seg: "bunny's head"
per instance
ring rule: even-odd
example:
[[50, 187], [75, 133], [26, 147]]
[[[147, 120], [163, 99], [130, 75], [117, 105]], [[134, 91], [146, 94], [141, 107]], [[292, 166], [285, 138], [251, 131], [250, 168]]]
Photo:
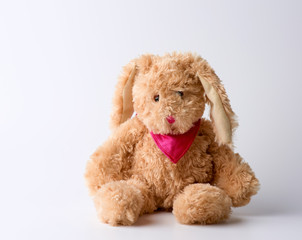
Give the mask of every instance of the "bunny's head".
[[231, 108], [227, 95], [223, 86], [214, 71], [205, 60], [198, 56], [190, 53], [182, 54], [175, 53], [162, 56], [150, 55], [144, 55], [139, 58], [132, 60], [129, 64], [125, 66], [122, 74], [119, 79], [114, 98], [114, 106], [111, 117], [111, 127], [115, 128], [130, 118], [135, 110], [137, 117], [144, 123], [149, 130], [156, 134], [180, 134], [184, 133], [190, 129], [196, 121], [202, 117], [205, 108], [205, 104], [209, 104], [211, 108], [210, 112], [210, 116], [216, 136], [216, 141], [220, 144], [225, 144], [232, 145], [232, 131], [236, 126], [235, 115]]

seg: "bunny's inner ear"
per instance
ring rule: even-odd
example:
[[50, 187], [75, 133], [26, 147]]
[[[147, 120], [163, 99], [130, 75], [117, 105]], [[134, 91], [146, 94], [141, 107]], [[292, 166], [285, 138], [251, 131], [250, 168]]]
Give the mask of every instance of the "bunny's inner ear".
[[132, 62], [128, 63], [123, 69], [122, 73], [119, 78], [118, 81], [113, 99], [113, 108], [111, 113], [111, 117], [110, 124], [112, 130], [116, 129], [121, 124], [129, 119], [132, 115], [134, 110], [133, 111], [132, 94], [132, 89], [136, 72], [136, 64]]
[[218, 93], [212, 85], [205, 79], [198, 74], [198, 76], [202, 84], [205, 91], [206, 97], [210, 100], [211, 108], [210, 112], [212, 121], [214, 122], [214, 129], [215, 127], [218, 143], [223, 144], [232, 145], [232, 130], [230, 120], [225, 110], [222, 102], [220, 97]]
[[132, 90], [134, 79], [136, 72], [136, 66], [134, 66], [126, 83], [123, 90], [123, 110], [121, 118], [120, 124], [131, 118], [132, 115], [134, 111], [133, 106], [133, 102], [132, 104], [133, 99], [132, 94]]

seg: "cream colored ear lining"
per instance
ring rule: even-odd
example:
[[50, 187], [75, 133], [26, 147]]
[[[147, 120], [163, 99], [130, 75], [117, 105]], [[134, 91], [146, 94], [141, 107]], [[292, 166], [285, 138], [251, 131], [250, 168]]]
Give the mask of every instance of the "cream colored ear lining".
[[208, 98], [212, 104], [211, 108], [211, 112], [217, 133], [217, 137], [220, 143], [225, 144], [231, 144], [232, 142], [232, 133], [231, 128], [230, 121], [225, 111], [219, 95], [212, 85], [206, 80], [202, 77], [198, 76], [204, 88], [206, 94]]
[[132, 99], [132, 91], [133, 83], [136, 72], [136, 66], [134, 66], [127, 81], [123, 90], [123, 111], [121, 119], [120, 124], [124, 122], [129, 119], [132, 115], [134, 110], [133, 108]]

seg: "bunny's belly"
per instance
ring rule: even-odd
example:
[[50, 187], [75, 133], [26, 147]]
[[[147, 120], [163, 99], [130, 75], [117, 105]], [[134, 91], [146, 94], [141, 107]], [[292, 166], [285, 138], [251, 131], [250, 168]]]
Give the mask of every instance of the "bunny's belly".
[[209, 143], [201, 136], [197, 136], [187, 153], [179, 160], [177, 164], [172, 163], [169, 158], [166, 157], [156, 145], [150, 135], [146, 134], [143, 140], [139, 144], [136, 149], [137, 149], [134, 159], [134, 164], [132, 170], [135, 175], [146, 181], [154, 195], [158, 206], [165, 208], [172, 208], [174, 197], [187, 185], [195, 183], [207, 183], [212, 180], [213, 172], [212, 157], [205, 152]]

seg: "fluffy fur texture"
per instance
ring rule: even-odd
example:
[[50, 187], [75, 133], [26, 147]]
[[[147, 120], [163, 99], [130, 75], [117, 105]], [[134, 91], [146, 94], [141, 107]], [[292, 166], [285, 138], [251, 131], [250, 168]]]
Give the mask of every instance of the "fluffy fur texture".
[[[210, 224], [222, 221], [229, 217], [231, 206], [236, 207], [246, 205], [250, 200], [251, 196], [257, 193], [259, 187], [259, 183], [249, 165], [243, 161], [239, 154], [235, 154], [231, 148], [232, 142], [223, 142], [215, 125], [216, 118], [212, 116], [214, 106], [206, 94], [200, 78], [206, 80], [212, 87], [215, 92], [216, 100], [221, 102], [222, 109], [227, 117], [229, 129], [225, 131], [233, 131], [237, 124], [226, 93], [223, 86], [213, 70], [205, 60], [198, 56], [190, 53], [184, 54], [173, 53], [162, 56], [144, 55], [132, 61], [125, 67], [116, 87], [111, 118], [112, 135], [91, 157], [87, 164], [85, 176], [87, 185], [94, 200], [100, 221], [114, 225], [132, 225], [143, 213], [151, 213], [157, 209], [172, 210], [178, 221], [185, 224]], [[206, 103], [211, 105], [211, 121], [201, 118], [201, 124], [198, 134], [188, 152], [181, 158], [177, 164], [173, 164], [158, 148], [150, 135], [150, 131], [161, 134], [182, 134], [189, 130], [197, 120], [202, 117]], [[175, 123], [169, 124], [166, 119], [169, 115], [175, 117]], [[133, 110], [138, 114], [134, 118], [129, 119]], [[129, 102], [129, 98], [133, 100], [133, 106], [129, 106]], [[153, 99], [158, 95], [159, 101]], [[183, 91], [182, 97], [178, 91]]]

